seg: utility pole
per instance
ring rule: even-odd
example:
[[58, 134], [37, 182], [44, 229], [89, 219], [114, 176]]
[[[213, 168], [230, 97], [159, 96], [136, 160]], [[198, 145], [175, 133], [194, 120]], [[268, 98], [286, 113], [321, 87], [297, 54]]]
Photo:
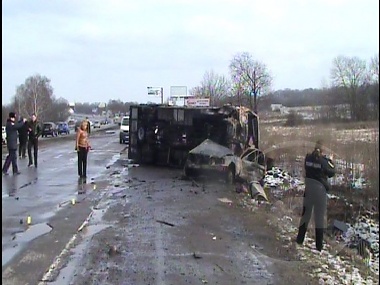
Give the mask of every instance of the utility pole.
[[162, 105], [164, 101], [163, 92], [163, 87], [161, 87], [161, 103]]

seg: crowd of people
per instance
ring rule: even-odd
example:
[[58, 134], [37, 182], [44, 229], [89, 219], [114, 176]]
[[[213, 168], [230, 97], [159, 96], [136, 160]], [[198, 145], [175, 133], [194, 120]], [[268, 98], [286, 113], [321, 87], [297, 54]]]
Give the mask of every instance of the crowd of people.
[[[26, 152], [29, 160], [28, 167], [38, 167], [38, 140], [42, 133], [40, 124], [37, 120], [36, 114], [32, 114], [31, 118], [28, 120], [25, 118], [20, 117], [20, 119], [16, 120], [16, 112], [10, 112], [6, 124], [6, 141], [8, 152], [8, 154], [3, 165], [2, 170], [3, 175], [9, 175], [8, 170], [12, 164], [12, 169], [13, 175], [17, 175], [21, 174], [18, 168], [17, 159], [17, 149], [18, 153], [19, 159], [26, 159]], [[81, 178], [86, 178], [87, 170], [87, 156], [88, 152], [91, 148], [89, 141], [90, 125], [88, 118], [85, 119], [77, 129], [75, 148], [78, 156], [78, 176]]]

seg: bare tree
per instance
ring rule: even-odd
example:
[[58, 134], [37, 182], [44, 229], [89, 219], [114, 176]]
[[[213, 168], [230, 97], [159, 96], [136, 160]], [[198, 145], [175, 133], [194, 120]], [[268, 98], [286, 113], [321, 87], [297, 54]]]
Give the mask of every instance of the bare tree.
[[201, 83], [202, 97], [206, 97], [210, 98], [210, 105], [213, 106], [218, 105], [222, 99], [230, 95], [230, 83], [226, 77], [222, 75], [217, 74], [213, 71], [207, 71], [204, 75], [203, 79]]
[[371, 75], [371, 81], [372, 85], [370, 97], [371, 102], [373, 106], [373, 112], [377, 120], [379, 117], [379, 54], [376, 54], [375, 56], [371, 58], [369, 66], [370, 71]]
[[372, 81], [377, 84], [379, 84], [379, 54], [376, 54], [372, 59], [371, 57], [370, 66], [370, 70], [372, 77]]
[[353, 57], [337, 56], [333, 61], [333, 66], [331, 70], [331, 77], [333, 86], [342, 87], [348, 99], [350, 106], [350, 111], [352, 120], [359, 120], [364, 118], [362, 117], [366, 115], [365, 111], [367, 103], [366, 93], [367, 87], [370, 81], [368, 69], [365, 61], [357, 57]]
[[52, 121], [56, 122], [61, 121], [66, 121], [70, 115], [69, 110], [69, 103], [66, 99], [62, 98], [55, 99], [53, 96], [52, 101], [52, 105], [48, 112], [45, 113], [45, 117]]
[[[258, 110], [257, 105], [257, 96], [258, 96], [268, 90], [269, 90], [273, 80], [266, 65], [258, 60], [254, 60], [251, 55], [247, 52], [243, 52], [235, 55], [230, 64], [230, 70], [233, 83], [238, 86], [237, 90], [243, 90], [249, 95], [250, 108], [253, 109], [256, 114]], [[253, 97], [253, 103], [252, 100], [252, 95]]]
[[201, 86], [196, 86], [194, 87], [193, 87], [189, 90], [189, 94], [195, 97], [202, 98], [202, 97], [206, 97], [206, 92], [205, 92], [203, 87]]
[[27, 78], [24, 83], [17, 87], [16, 91], [15, 100], [15, 106], [18, 110], [20, 115], [24, 115], [30, 117], [34, 113], [42, 120], [44, 119], [45, 115], [50, 109], [52, 105], [53, 101], [53, 89], [50, 84], [50, 79], [44, 76], [38, 74]]

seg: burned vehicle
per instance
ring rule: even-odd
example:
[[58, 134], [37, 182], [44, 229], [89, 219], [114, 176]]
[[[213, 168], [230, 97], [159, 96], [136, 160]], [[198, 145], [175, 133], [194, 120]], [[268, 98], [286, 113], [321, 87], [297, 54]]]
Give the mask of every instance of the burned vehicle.
[[266, 170], [266, 159], [264, 153], [253, 146], [249, 147], [239, 156], [235, 155], [232, 150], [216, 143], [206, 138], [206, 140], [190, 151], [184, 167], [185, 176], [193, 176], [213, 174], [217, 173], [224, 177], [228, 183], [234, 183], [236, 179], [244, 180], [249, 182], [254, 181], [260, 181], [264, 178]]
[[235, 179], [235, 165], [238, 157], [234, 155], [233, 151], [228, 148], [218, 144], [209, 139], [207, 139], [189, 152], [184, 168], [184, 174], [187, 176], [193, 176], [214, 174], [218, 174], [222, 177], [225, 177], [228, 182], [232, 183]]
[[216, 143], [229, 149], [236, 155], [240, 156], [243, 150], [250, 146], [258, 148], [259, 138], [258, 125], [259, 123], [257, 115], [247, 108], [228, 105], [220, 107], [196, 107], [174, 106], [151, 104], [130, 105], [130, 141], [128, 149], [128, 157], [137, 163], [142, 164], [150, 164], [183, 167], [185, 163], [190, 150], [201, 144], [205, 139], [209, 139]]

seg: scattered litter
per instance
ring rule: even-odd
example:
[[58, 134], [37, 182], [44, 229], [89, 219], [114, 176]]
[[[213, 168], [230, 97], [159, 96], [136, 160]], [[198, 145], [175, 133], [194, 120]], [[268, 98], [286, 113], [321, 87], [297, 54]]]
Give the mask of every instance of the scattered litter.
[[264, 187], [267, 188], [273, 188], [277, 189], [279, 188], [284, 191], [291, 190], [303, 190], [304, 188], [304, 182], [297, 178], [293, 177], [287, 172], [278, 167], [272, 167], [272, 169], [268, 170], [264, 178]]
[[109, 254], [111, 256], [113, 256], [121, 253], [117, 248], [115, 245], [109, 245], [108, 255]]
[[164, 221], [160, 220], [156, 220], [156, 222], [167, 225], [172, 227], [176, 226], [174, 224]]
[[212, 239], [215, 240], [217, 239], [215, 235]]
[[223, 273], [224, 271], [224, 270], [220, 265], [216, 264], [215, 264]]
[[32, 223], [32, 219], [30, 215], [27, 217], [27, 224], [30, 225]]
[[348, 246], [352, 248], [357, 248], [360, 254], [362, 252], [359, 247], [366, 247], [370, 252], [370, 258], [369, 262], [370, 268], [374, 273], [379, 274], [379, 223], [371, 218], [365, 217], [361, 217], [353, 226], [349, 225], [347, 230], [342, 236], [344, 243]]
[[232, 204], [233, 201], [232, 201], [227, 198], [218, 198], [219, 201], [223, 203], [227, 203]]
[[200, 187], [198, 186], [200, 185], [196, 183], [195, 180], [191, 179], [192, 181], [192, 186]]

